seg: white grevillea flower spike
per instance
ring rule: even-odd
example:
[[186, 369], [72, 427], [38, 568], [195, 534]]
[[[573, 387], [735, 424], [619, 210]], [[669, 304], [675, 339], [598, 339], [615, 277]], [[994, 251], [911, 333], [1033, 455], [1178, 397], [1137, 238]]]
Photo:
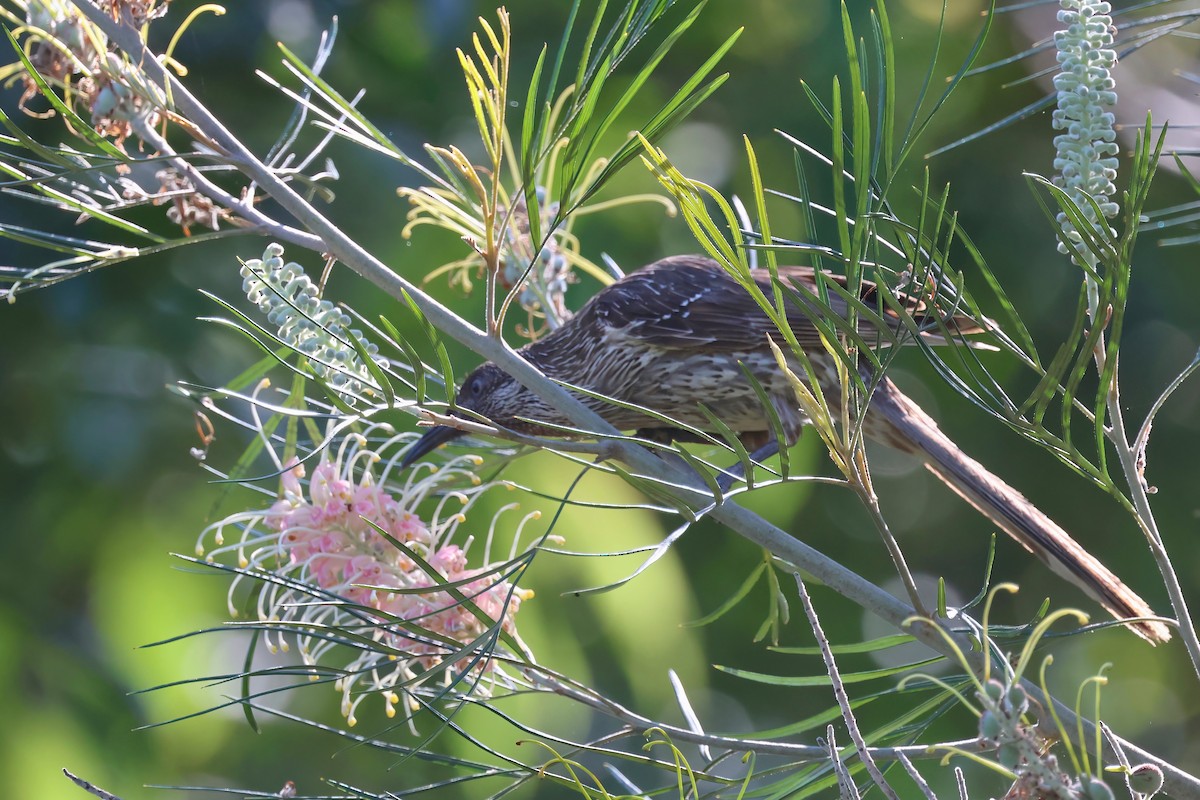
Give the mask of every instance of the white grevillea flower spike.
[[[1058, 100], [1052, 119], [1053, 128], [1063, 132], [1054, 138], [1057, 154], [1053, 165], [1058, 172], [1055, 183], [1064, 189], [1078, 205], [1086, 219], [1099, 230], [1108, 225], [1104, 219], [1116, 216], [1120, 209], [1114, 200], [1119, 148], [1114, 127], [1115, 118], [1111, 110], [1117, 99], [1111, 72], [1117, 61], [1110, 3], [1094, 0], [1061, 0], [1058, 19], [1065, 27], [1054, 34], [1060, 72], [1053, 78]], [[1058, 221], [1073, 244], [1080, 245], [1082, 238], [1066, 215], [1060, 212]], [[1086, 247], [1075, 247], [1077, 251], [1094, 263], [1094, 258]], [[1096, 202], [1102, 216], [1097, 215], [1087, 197]], [[1096, 293], [1089, 278], [1089, 297]], [[1068, 253], [1067, 245], [1060, 243], [1060, 252]]]
[[249, 259], [242, 265], [243, 291], [277, 329], [279, 338], [306, 358], [314, 373], [325, 380], [342, 395], [348, 397], [377, 395], [380, 389], [355, 347], [355, 342], [382, 367], [387, 361], [377, 355], [378, 346], [367, 341], [360, 330], [350, 328], [351, 318], [329, 301], [320, 299], [318, 288], [297, 263], [284, 261], [282, 245], [273, 242], [267, 246], [262, 259]]

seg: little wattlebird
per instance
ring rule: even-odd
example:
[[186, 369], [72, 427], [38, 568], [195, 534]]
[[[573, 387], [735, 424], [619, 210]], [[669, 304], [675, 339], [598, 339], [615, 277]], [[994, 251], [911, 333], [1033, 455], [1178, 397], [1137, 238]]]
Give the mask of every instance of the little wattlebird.
[[[768, 397], [786, 438], [783, 446], [794, 444], [806, 422], [793, 388], [768, 345], [768, 337], [780, 342], [783, 336], [749, 293], [715, 262], [697, 255], [662, 259], [602, 289], [561, 327], [517, 352], [546, 376], [615, 400], [653, 410], [696, 429], [713, 428], [701, 404], [751, 445], [772, 442], [772, 422], [746, 372], [752, 374]], [[878, 380], [862, 423], [865, 436], [921, 459], [928, 469], [1061, 576], [1074, 583], [1119, 619], [1155, 616], [1148, 604], [1022, 495], [968, 456], [940, 431], [935, 422], [885, 376]], [[538, 435], [562, 435], [550, 425], [570, 426], [568, 419], [494, 364], [486, 363], [466, 377], [454, 404], [515, 432]], [[788, 324], [810, 361], [827, 399], [841, 397], [834, 359], [824, 348], [811, 316], [821, 309], [816, 300], [816, 280], [812, 268], [788, 267], [777, 273], [797, 291], [786, 299]], [[578, 399], [616, 427], [660, 440], [672, 437], [659, 421], [636, 410], [577, 392]], [[879, 338], [881, 323], [891, 336], [904, 330], [899, 314], [879, 307], [876, 285], [863, 281], [860, 299], [877, 314], [858, 314], [858, 327], [866, 342]], [[410, 448], [403, 461], [405, 467], [464, 432], [449, 426], [435, 426]], [[1155, 620], [1128, 623], [1137, 634], [1154, 643], [1170, 639], [1168, 627]], [[901, 294], [899, 298], [918, 325], [931, 322], [933, 312], [922, 299]], [[943, 320], [944, 328], [956, 335], [982, 332], [972, 320], [958, 316]], [[824, 313], [846, 316], [848, 303], [832, 290]], [[751, 273], [768, 298], [774, 297], [770, 277], [765, 270]], [[933, 344], [944, 340], [935, 327], [921, 335]], [[807, 372], [797, 364], [792, 372], [803, 377]]]

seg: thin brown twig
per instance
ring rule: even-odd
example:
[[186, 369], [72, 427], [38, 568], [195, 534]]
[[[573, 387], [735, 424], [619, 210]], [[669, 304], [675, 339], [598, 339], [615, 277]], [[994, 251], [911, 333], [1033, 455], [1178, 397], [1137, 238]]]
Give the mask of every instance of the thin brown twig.
[[826, 729], [825, 750], [837, 778], [839, 789], [839, 800], [861, 800], [861, 794], [858, 789], [838, 750], [835, 737], [835, 729], [831, 723]]
[[133, 123], [134, 129], [140, 138], [151, 146], [177, 170], [188, 178], [197, 192], [235, 213], [268, 235], [290, 243], [320, 252], [323, 244], [321, 238], [312, 234], [292, 227], [272, 219], [251, 203], [243, 202], [212, 182], [186, 159], [179, 155], [165, 138], [160, 135], [144, 118], [136, 118]]
[[119, 796], [106, 791], [83, 779], [75, 775], [65, 768], [62, 769], [64, 775], [81, 788], [87, 792], [102, 800], [122, 800]]
[[830, 644], [824, 633], [818, 617], [801, 575], [797, 572], [793, 576], [797, 583], [798, 591], [810, 625], [826, 666], [826, 672], [830, 679], [834, 695], [842, 714], [843, 721], [862, 762], [871, 778], [885, 796], [891, 800], [900, 800], [878, 767], [859, 728], [855, 717]]
[[936, 795], [925, 779], [916, 768], [907, 756], [901, 754], [897, 759], [901, 764], [926, 799], [927, 800], [937, 800]]

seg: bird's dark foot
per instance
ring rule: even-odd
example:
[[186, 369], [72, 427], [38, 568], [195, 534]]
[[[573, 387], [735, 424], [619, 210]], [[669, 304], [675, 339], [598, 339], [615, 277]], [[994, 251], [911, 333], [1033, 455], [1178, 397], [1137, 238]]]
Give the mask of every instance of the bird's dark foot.
[[[706, 440], [677, 428], [661, 427], [637, 429], [634, 436], [652, 442], [667, 445], [677, 442], [701, 442]], [[749, 456], [752, 464], [762, 461], [779, 452], [779, 442], [768, 433], [758, 436], [754, 433], [743, 434], [743, 441], [747, 447], [754, 447]], [[722, 493], [728, 492], [735, 483], [746, 478], [744, 464], [739, 461], [729, 467], [722, 469], [717, 478], [717, 485]]]
[[[717, 483], [722, 493], [727, 492], [737, 481], [746, 479], [744, 464], [740, 461], [723, 470], [717, 478]], [[771, 438], [750, 453], [749, 458], [752, 466], [778, 453], [780, 445], [776, 439]]]
[[675, 442], [687, 442], [700, 443], [706, 441], [700, 437], [678, 428], [664, 427], [657, 427], [653, 428], [642, 428], [635, 431], [634, 436], [647, 441], [664, 445], [669, 445]]

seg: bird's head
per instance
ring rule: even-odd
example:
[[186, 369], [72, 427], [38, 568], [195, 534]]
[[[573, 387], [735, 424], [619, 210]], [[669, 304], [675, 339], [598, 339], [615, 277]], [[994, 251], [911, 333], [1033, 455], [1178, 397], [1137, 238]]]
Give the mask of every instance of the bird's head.
[[[517, 421], [517, 416], [536, 416], [536, 410], [531, 409], [531, 403], [537, 403], [537, 397], [497, 366], [489, 362], [482, 365], [468, 375], [457, 394], [455, 404], [457, 411], [452, 410], [450, 415], [467, 417], [480, 416], [498, 426], [516, 429], [529, 428], [528, 424]], [[409, 449], [401, 463], [402, 467], [409, 466], [441, 445], [462, 436], [465, 432], [452, 427], [439, 425], [430, 429]], [[474, 414], [461, 414], [465, 410]]]

